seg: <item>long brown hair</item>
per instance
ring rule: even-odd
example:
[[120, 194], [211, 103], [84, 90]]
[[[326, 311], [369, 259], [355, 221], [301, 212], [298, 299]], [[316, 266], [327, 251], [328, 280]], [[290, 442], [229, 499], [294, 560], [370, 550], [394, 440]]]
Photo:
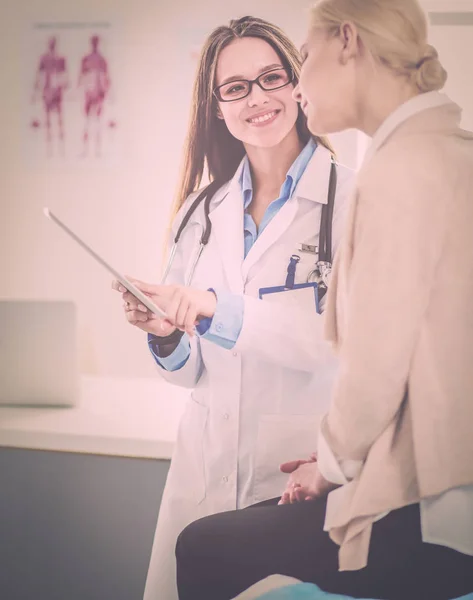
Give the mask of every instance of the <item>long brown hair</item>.
[[[213, 93], [215, 85], [217, 64], [220, 52], [234, 40], [249, 37], [259, 38], [267, 42], [277, 53], [284, 67], [292, 71], [295, 77], [294, 84], [298, 83], [301, 66], [301, 58], [295, 46], [280, 28], [262, 19], [246, 16], [239, 19], [230, 21], [229, 25], [216, 28], [208, 37], [201, 52], [194, 88], [190, 122], [185, 146], [183, 167], [175, 204], [175, 213], [181, 207], [187, 197], [199, 188], [206, 167], [210, 182], [222, 185], [233, 177], [245, 153], [244, 144], [230, 133], [224, 121], [217, 118], [217, 101]], [[311, 135], [308, 129], [305, 116], [300, 107], [296, 125], [301, 140], [306, 143]], [[334, 153], [330, 144], [326, 139], [313, 136], [315, 140]]]

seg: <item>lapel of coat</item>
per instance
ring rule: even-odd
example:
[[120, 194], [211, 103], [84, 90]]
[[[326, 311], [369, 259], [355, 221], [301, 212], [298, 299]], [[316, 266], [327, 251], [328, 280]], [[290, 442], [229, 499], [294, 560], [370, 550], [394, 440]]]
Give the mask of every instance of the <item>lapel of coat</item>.
[[299, 199], [304, 198], [323, 204], [327, 203], [331, 163], [331, 153], [320, 145], [315, 151], [304, 172], [292, 196], [281, 208], [255, 242], [243, 263], [242, 275], [245, 281], [251, 269], [271, 246], [277, 243], [290, 226], [297, 215], [299, 203]]

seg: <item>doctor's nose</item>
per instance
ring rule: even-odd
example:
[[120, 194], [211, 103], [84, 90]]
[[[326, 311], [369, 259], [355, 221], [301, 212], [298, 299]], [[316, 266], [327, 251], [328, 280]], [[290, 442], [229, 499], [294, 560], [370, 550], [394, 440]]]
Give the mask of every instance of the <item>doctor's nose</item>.
[[269, 102], [269, 97], [267, 92], [257, 85], [253, 85], [252, 89], [248, 97], [248, 106], [253, 107], [261, 104], [265, 104]]

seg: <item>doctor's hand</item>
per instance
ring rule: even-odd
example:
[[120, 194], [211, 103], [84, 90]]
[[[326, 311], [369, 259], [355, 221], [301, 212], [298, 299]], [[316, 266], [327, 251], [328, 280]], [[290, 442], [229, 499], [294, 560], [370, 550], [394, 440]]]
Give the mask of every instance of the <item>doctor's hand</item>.
[[280, 500], [279, 504], [287, 504], [313, 500], [317, 498], [323, 497], [338, 486], [326, 480], [321, 474], [317, 464], [315, 454], [312, 454], [309, 460], [297, 460], [284, 463], [279, 467], [281, 471], [290, 475], [286, 488]]
[[[176, 328], [186, 332], [191, 336], [194, 335], [194, 327], [200, 318], [211, 317], [215, 314], [217, 302], [215, 294], [208, 291], [177, 285], [155, 285], [146, 283], [129, 278], [131, 282], [144, 293], [158, 306], [166, 313], [167, 317], [166, 324], [170, 324]], [[123, 296], [124, 300], [128, 301], [127, 291]], [[162, 333], [157, 335], [168, 335]]]
[[143, 292], [150, 296], [151, 300], [164, 310], [167, 316], [168, 322], [180, 330], [187, 332], [190, 336], [194, 336], [194, 327], [200, 319], [208, 317], [213, 317], [216, 309], [217, 301], [215, 294], [206, 290], [201, 290], [189, 287], [178, 285], [152, 285], [140, 281], [132, 280], [135, 285]]
[[114, 280], [111, 288], [121, 293], [124, 303], [123, 307], [127, 321], [141, 330], [159, 337], [166, 337], [176, 330], [175, 326], [167, 320], [160, 318], [149, 310], [133, 295], [125, 289], [119, 281]]

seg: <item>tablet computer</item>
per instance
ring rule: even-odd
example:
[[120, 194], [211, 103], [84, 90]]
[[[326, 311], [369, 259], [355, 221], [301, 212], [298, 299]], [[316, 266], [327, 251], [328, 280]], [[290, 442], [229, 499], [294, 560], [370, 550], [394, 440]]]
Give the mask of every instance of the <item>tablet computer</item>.
[[56, 216], [49, 208], [45, 207], [43, 211], [46, 217], [52, 221], [64, 231], [79, 245], [111, 274], [131, 293], [145, 306], [153, 313], [162, 318], [166, 318], [166, 313], [155, 304], [131, 282], [117, 271], [101, 257], [88, 245]]

